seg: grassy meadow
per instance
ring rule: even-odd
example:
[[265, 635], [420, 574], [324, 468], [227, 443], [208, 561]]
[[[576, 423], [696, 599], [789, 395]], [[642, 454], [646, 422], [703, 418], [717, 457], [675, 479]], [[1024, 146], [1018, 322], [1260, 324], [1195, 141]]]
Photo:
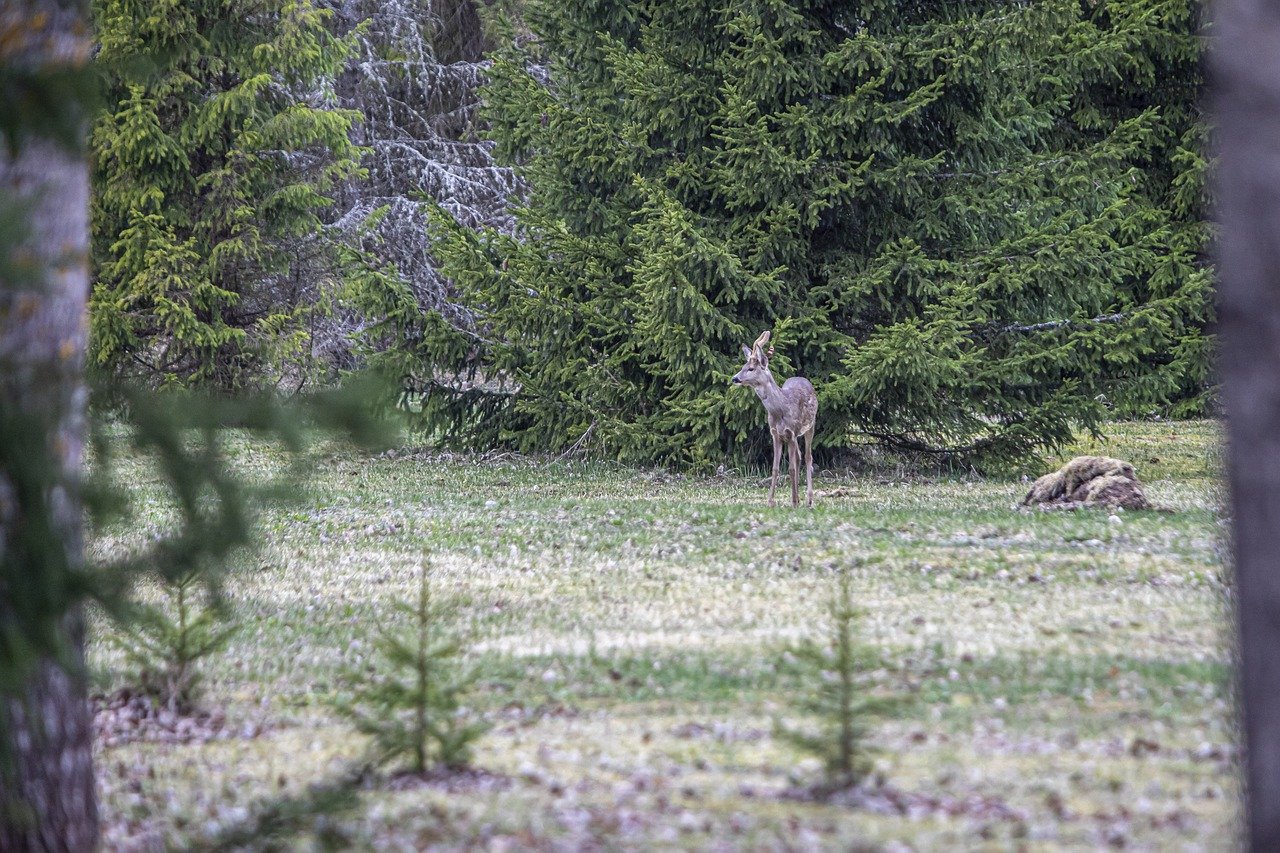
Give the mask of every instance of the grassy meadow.
[[[109, 850], [198, 847], [283, 798], [296, 797], [361, 755], [362, 741], [331, 707], [350, 688], [342, 672], [368, 661], [372, 625], [394, 618], [389, 603], [414, 597], [419, 566], [429, 565], [436, 591], [452, 600], [481, 682], [471, 702], [494, 726], [478, 746], [475, 773], [426, 781], [395, 779], [365, 785], [354, 809], [301, 819], [302, 833], [277, 844], [362, 849], [983, 849], [1122, 846], [1151, 850], [1232, 848], [1237, 840], [1238, 788], [1230, 679], [1230, 610], [1216, 424], [1209, 422], [1111, 424], [1105, 441], [1083, 441], [1070, 452], [1102, 452], [1132, 460], [1162, 512], [1021, 512], [1022, 480], [916, 476], [875, 464], [862, 471], [819, 471], [816, 509], [766, 508], [767, 481], [757, 472], [702, 478], [592, 464], [511, 457], [471, 458], [405, 450], [369, 457], [331, 446], [316, 456], [312, 481], [295, 502], [264, 513], [266, 540], [229, 581], [229, 601], [242, 626], [229, 648], [206, 667], [204, 703], [226, 722], [218, 738], [190, 743], [100, 737], [96, 751]], [[877, 770], [891, 794], [855, 806], [793, 796], [820, 768], [773, 733], [776, 719], [793, 720], [801, 684], [782, 661], [785, 642], [820, 635], [838, 571], [850, 572], [866, 641], [879, 659], [864, 675], [868, 691], [904, 699], [894, 716], [873, 725]], [[129, 527], [106, 530], [91, 543], [91, 554], [127, 548], [167, 517], [153, 473], [124, 459], [141, 514]], [[97, 619], [90, 654], [99, 693], [127, 684], [127, 670], [106, 623]], [[274, 452], [245, 442], [236, 451], [249, 472], [283, 464]]]

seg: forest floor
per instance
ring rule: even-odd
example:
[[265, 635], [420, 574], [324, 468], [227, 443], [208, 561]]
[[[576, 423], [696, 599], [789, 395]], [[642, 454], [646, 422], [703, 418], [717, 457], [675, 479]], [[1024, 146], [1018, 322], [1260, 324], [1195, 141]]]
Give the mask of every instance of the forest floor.
[[[1225, 567], [1218, 425], [1209, 422], [1109, 424], [1107, 439], [1070, 448], [1127, 457], [1165, 512], [1021, 512], [1022, 480], [913, 476], [889, 469], [819, 473], [814, 511], [765, 507], [767, 485], [758, 474], [700, 478], [598, 465], [503, 457], [482, 459], [411, 452], [366, 456], [331, 448], [317, 458], [313, 481], [294, 504], [264, 513], [267, 540], [228, 583], [229, 601], [242, 626], [228, 649], [206, 667], [204, 724], [167, 723], [139, 741], [104, 731], [96, 748], [107, 849], [189, 848], [235, 833], [301, 832], [285, 843], [361, 849], [956, 849], [1126, 846], [1141, 849], [1232, 849], [1238, 846], [1237, 736], [1231, 699], [1230, 582]], [[341, 671], [368, 659], [374, 624], [388, 624], [392, 601], [412, 601], [423, 563], [471, 641], [468, 657], [481, 674], [472, 705], [494, 725], [477, 747], [474, 774], [366, 782], [345, 809], [307, 801], [308, 785], [337, 778], [364, 743], [331, 707], [349, 688]], [[871, 691], [904, 698], [893, 716], [871, 726], [878, 780], [859, 804], [815, 802], [792, 796], [819, 775], [819, 766], [773, 733], [775, 719], [797, 719], [796, 698], [807, 689], [783, 662], [785, 643], [820, 635], [838, 571], [850, 573], [864, 640], [879, 658], [863, 675]], [[143, 518], [94, 540], [92, 554], [127, 547], [167, 517], [153, 474], [126, 459]], [[99, 692], [127, 683], [125, 661], [99, 618], [90, 654]], [[280, 458], [246, 443], [237, 451], [249, 470], [269, 470]]]

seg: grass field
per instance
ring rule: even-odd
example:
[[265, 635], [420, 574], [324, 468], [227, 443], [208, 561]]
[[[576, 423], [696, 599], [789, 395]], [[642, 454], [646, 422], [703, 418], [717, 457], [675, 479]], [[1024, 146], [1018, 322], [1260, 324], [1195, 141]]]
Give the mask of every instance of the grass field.
[[[243, 626], [228, 651], [208, 666], [205, 702], [226, 716], [228, 736], [198, 745], [141, 741], [97, 745], [108, 848], [191, 847], [281, 798], [335, 775], [363, 746], [329, 706], [347, 687], [339, 671], [368, 655], [371, 624], [389, 619], [389, 602], [413, 597], [418, 566], [428, 563], [438, 591], [451, 597], [483, 678], [473, 703], [495, 726], [477, 750], [481, 774], [420, 784], [371, 784], [353, 810], [307, 821], [299, 842], [358, 848], [604, 848], [951, 849], [1125, 845], [1137, 849], [1229, 849], [1237, 840], [1238, 788], [1230, 679], [1229, 594], [1214, 423], [1112, 424], [1108, 439], [1071, 449], [1128, 457], [1167, 513], [1018, 512], [1024, 482], [819, 472], [816, 510], [768, 509], [760, 476], [706, 478], [518, 458], [472, 459], [405, 452], [372, 457], [334, 450], [320, 457], [307, 495], [264, 516], [267, 543], [232, 580], [229, 595]], [[878, 665], [866, 674], [870, 690], [905, 698], [895, 716], [875, 726], [876, 766], [898, 798], [857, 807], [787, 797], [818, 770], [772, 733], [775, 718], [794, 718], [795, 676], [779, 663], [784, 642], [819, 634], [838, 571], [849, 571]], [[94, 552], [124, 548], [166, 517], [151, 475], [129, 464], [143, 522], [98, 538]], [[123, 683], [122, 662], [101, 625], [90, 655], [103, 692]], [[280, 459], [245, 444], [239, 452], [251, 471], [272, 467]]]

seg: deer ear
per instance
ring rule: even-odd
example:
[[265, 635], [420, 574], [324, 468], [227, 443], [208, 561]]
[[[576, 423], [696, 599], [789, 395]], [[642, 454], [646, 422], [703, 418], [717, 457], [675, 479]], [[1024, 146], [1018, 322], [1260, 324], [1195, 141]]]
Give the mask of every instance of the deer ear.
[[751, 349], [744, 345], [741, 348], [744, 358], [749, 359], [751, 358], [753, 353]]

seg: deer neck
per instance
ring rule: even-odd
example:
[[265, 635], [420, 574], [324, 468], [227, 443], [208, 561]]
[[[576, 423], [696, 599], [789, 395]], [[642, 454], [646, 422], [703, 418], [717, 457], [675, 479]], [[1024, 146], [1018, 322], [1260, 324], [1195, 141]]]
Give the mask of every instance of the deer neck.
[[755, 387], [755, 391], [765, 408], [771, 425], [781, 420], [786, 414], [789, 408], [786, 398], [770, 371], [768, 372], [764, 383]]

